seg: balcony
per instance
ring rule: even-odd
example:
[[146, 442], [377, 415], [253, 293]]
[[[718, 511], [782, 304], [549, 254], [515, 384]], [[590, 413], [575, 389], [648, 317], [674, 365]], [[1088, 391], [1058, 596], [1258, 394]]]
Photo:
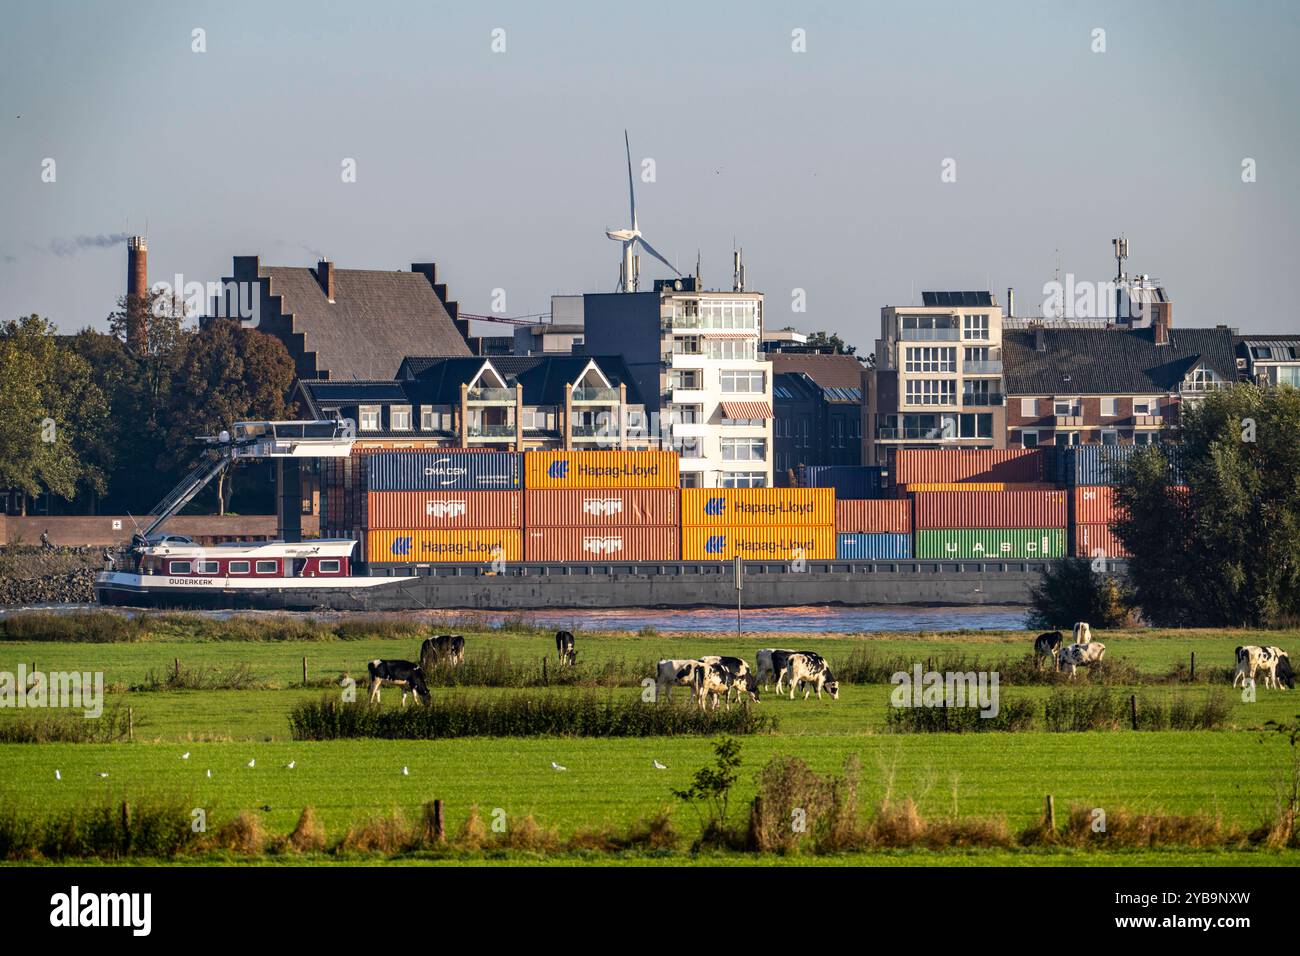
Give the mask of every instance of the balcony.
[[516, 435], [516, 429], [514, 425], [484, 425], [470, 424], [466, 430], [466, 437], [473, 439], [514, 439]]
[[579, 387], [572, 390], [572, 403], [577, 404], [599, 404], [606, 405], [619, 403], [620, 393], [618, 389], [605, 387]]
[[876, 435], [877, 440], [939, 440], [945, 438], [943, 428], [895, 427], [878, 427]]
[[1133, 427], [1144, 428], [1158, 428], [1163, 426], [1163, 418], [1159, 415], [1144, 415], [1134, 414], [1132, 417], [1132, 423]]
[[1006, 397], [1001, 393], [992, 392], [988, 393], [962, 393], [962, 405], [969, 407], [983, 407], [1004, 406]]
[[1001, 374], [1003, 371], [1003, 363], [1000, 359], [995, 361], [967, 361], [963, 363], [962, 368], [963, 374]]
[[467, 402], [471, 404], [488, 404], [492, 405], [515, 404], [517, 391], [513, 388], [477, 387], [468, 389], [466, 395]]
[[1082, 427], [1084, 422], [1082, 415], [1063, 415], [1057, 414], [1052, 416], [1052, 423], [1054, 428], [1061, 429], [1069, 429]]
[[619, 430], [616, 424], [599, 425], [581, 424], [571, 425], [570, 433], [572, 438], [576, 440], [606, 440], [616, 444], [619, 440]]
[[942, 328], [938, 329], [899, 329], [899, 341], [951, 341], [955, 342], [961, 340], [961, 330], [957, 328]]

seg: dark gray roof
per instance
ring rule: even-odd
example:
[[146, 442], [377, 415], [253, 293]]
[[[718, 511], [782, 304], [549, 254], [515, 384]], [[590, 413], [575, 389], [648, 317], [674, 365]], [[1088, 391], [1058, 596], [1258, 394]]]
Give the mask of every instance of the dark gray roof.
[[412, 354], [463, 356], [471, 353], [447, 309], [424, 274], [414, 272], [334, 269], [334, 302], [328, 302], [313, 268], [268, 266], [259, 271], [271, 279], [270, 293], [282, 296], [282, 312], [293, 314], [293, 330], [304, 335], [304, 350], [316, 353], [317, 368], [334, 380], [351, 379], [375, 380], [394, 377], [404, 356]]
[[805, 375], [825, 391], [825, 400], [834, 402], [847, 401], [861, 402], [862, 397], [862, 373], [865, 365], [854, 355], [778, 351], [770, 353], [774, 374], [794, 373]]
[[[1138, 394], [1174, 391], [1191, 370], [1202, 363], [1228, 382], [1237, 381], [1233, 331], [1226, 328], [1201, 329], [1171, 328], [1167, 345], [1155, 345], [1151, 328], [1130, 330], [1110, 329], [1051, 329], [1003, 331], [1003, 352], [1005, 391], [1010, 395], [1083, 394]], [[1046, 348], [1040, 352], [1035, 349], [1035, 337], [1042, 334]]]
[[628, 404], [642, 404], [633, 379], [621, 356], [603, 356], [542, 354], [529, 356], [491, 356], [468, 359], [448, 359], [431, 356], [408, 356], [402, 364], [400, 373], [428, 386], [435, 397], [422, 399], [429, 404], [445, 404], [458, 401], [460, 383], [472, 378], [486, 360], [511, 383], [519, 382], [524, 388], [524, 402], [528, 405], [557, 405], [563, 402], [564, 386], [576, 380], [589, 363], [594, 361], [612, 385], [626, 384]]

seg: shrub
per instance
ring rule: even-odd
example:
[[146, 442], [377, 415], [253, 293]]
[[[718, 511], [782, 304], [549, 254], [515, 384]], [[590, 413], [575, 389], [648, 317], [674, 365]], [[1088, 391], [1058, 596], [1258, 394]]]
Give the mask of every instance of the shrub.
[[1116, 575], [1094, 572], [1090, 558], [1060, 558], [1043, 567], [1039, 583], [1032, 588], [1030, 597], [1031, 609], [1026, 619], [1026, 626], [1032, 629], [1053, 629], [1070, 628], [1077, 621], [1087, 621], [1094, 627], [1112, 629], [1135, 624], [1134, 600], [1126, 582]]
[[38, 715], [16, 717], [0, 721], [0, 743], [113, 743], [127, 740], [130, 732], [130, 718], [125, 708], [116, 707], [105, 711], [99, 718], [90, 719], [79, 713], [59, 713], [45, 712]]
[[844, 851], [859, 845], [863, 838], [857, 819], [857, 792], [859, 765], [856, 756], [846, 759], [843, 775], [822, 777], [814, 772], [798, 757], [775, 755], [758, 775], [758, 792], [751, 805], [748, 847], [759, 852], [792, 853], [809, 846], [817, 853]]
[[1001, 698], [997, 713], [988, 717], [982, 716], [979, 708], [974, 706], [897, 707], [889, 706], [886, 713], [887, 730], [898, 733], [964, 733], [994, 731], [1010, 732], [1028, 730], [1032, 726], [1034, 708], [1031, 701]]

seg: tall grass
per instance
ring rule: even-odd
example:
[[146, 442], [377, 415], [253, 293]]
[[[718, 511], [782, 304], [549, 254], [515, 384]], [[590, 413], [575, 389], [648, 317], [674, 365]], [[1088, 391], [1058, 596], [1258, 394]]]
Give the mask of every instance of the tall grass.
[[149, 669], [142, 683], [130, 686], [132, 692], [187, 690], [253, 690], [266, 689], [268, 684], [256, 675], [248, 664], [240, 662], [225, 669], [213, 666], [201, 666], [197, 667], [181, 666], [159, 672]]
[[1029, 700], [999, 699], [998, 713], [983, 717], [979, 708], [974, 706], [929, 706], [887, 707], [886, 726], [889, 731], [897, 733], [969, 733], [994, 731], [1009, 732], [1029, 730], [1033, 725], [1035, 708]]
[[129, 716], [124, 708], [106, 709], [99, 718], [87, 718], [79, 713], [58, 713], [49, 711], [29, 716], [19, 716], [0, 721], [0, 743], [113, 743], [127, 740], [129, 736]]
[[594, 663], [580, 662], [570, 667], [560, 667], [552, 658], [535, 658], [524, 661], [512, 660], [508, 650], [503, 648], [467, 655], [463, 664], [456, 666], [441, 664], [425, 672], [426, 682], [432, 686], [472, 686], [508, 688], [585, 686], [590, 687], [616, 687], [639, 686], [642, 680], [656, 674], [656, 662], [649, 660], [631, 661], [621, 658]]
[[[1107, 688], [1077, 689], [1070, 691], [1055, 691], [1044, 705], [1044, 728], [1051, 732], [1068, 732], [1129, 729], [1133, 726], [1133, 702], [1128, 695], [1116, 693]], [[1183, 695], [1172, 694], [1155, 697], [1144, 694], [1136, 696], [1137, 730], [1208, 730], [1221, 728], [1227, 720], [1230, 707], [1223, 693], [1215, 689], [1199, 702]]]
[[83, 858], [118, 859], [128, 857], [168, 858], [199, 846], [201, 836], [191, 829], [191, 800], [175, 797], [147, 799], [130, 803], [107, 802], [66, 808], [51, 814], [41, 814], [9, 804], [0, 805], [0, 858], [9, 860]]
[[237, 616], [221, 619], [180, 612], [126, 615], [112, 611], [83, 611], [64, 613], [38, 611], [7, 615], [0, 619], [0, 641], [87, 643], [110, 643], [187, 640], [225, 642], [310, 642], [382, 639], [409, 639], [417, 642], [429, 633], [430, 626], [424, 622], [365, 616], [329, 621], [294, 615], [256, 616]]

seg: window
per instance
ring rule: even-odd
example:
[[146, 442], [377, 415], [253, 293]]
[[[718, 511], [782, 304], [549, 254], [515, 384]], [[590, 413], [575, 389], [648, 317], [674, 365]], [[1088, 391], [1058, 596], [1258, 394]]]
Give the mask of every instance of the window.
[[278, 572], [278, 562], [274, 560], [258, 560], [256, 563], [256, 573], [261, 574], [273, 574]]
[[766, 461], [766, 440], [759, 438], [722, 438], [721, 443], [721, 456], [723, 461]]
[[1021, 444], [1023, 448], [1033, 448], [1039, 446], [1039, 436], [1037, 431], [1027, 430], [1021, 431]]
[[901, 328], [907, 330], [954, 330], [958, 328], [956, 317], [951, 315], [941, 315], [924, 314], [920, 315], [903, 315]]
[[720, 486], [724, 488], [757, 488], [766, 486], [766, 475], [761, 472], [733, 472], [722, 474]]
[[1185, 378], [1182, 387], [1182, 391], [1192, 391], [1197, 392], [1218, 389], [1224, 384], [1222, 379], [1211, 369], [1202, 366], [1195, 369]]
[[669, 413], [673, 422], [683, 424], [695, 424], [703, 422], [702, 405], [674, 405], [669, 407]]
[[667, 440], [668, 447], [672, 450], [677, 452], [680, 457], [689, 458], [697, 458], [702, 456], [702, 439], [698, 437], [673, 437]]
[[906, 383], [906, 404], [913, 405], [950, 405], [956, 403], [956, 380], [909, 379]]
[[685, 488], [697, 488], [702, 486], [702, 472], [679, 472], [680, 487]]
[[339, 572], [341, 565], [339, 559], [321, 559], [319, 562], [319, 571], [323, 574], [334, 574]]
[[992, 404], [995, 394], [994, 388], [996, 381], [992, 379], [963, 380], [963, 404], [970, 405], [981, 405], [986, 406]]
[[708, 339], [708, 355], [709, 359], [726, 360], [755, 360], [757, 356], [757, 340], [752, 338], [744, 339]]
[[973, 340], [990, 340], [989, 317], [984, 314], [969, 314], [963, 316], [963, 338]]
[[1037, 404], [1037, 400], [1032, 398], [1021, 399], [1021, 416], [1025, 418], [1038, 418]]
[[1118, 414], [1118, 399], [1111, 397], [1103, 397], [1100, 401], [1100, 415], [1103, 417], [1116, 417]]
[[[986, 413], [980, 414], [963, 414], [959, 416], [959, 438], [991, 438], [993, 428], [992, 421], [993, 415]], [[946, 430], [945, 437], [950, 437]]]
[[1157, 439], [1156, 433], [1151, 432], [1138, 431], [1134, 433], [1134, 445], [1150, 445], [1155, 443]]
[[374, 405], [359, 406], [359, 427], [361, 431], [379, 431], [381, 428], [380, 413], [380, 406]]
[[1157, 414], [1156, 407], [1156, 400], [1149, 398], [1134, 398], [1133, 403], [1133, 415], [1149, 416]]
[[436, 429], [436, 419], [432, 406], [422, 405], [420, 408], [420, 429], [426, 431], [431, 431]]
[[1102, 445], [1119, 445], [1119, 440], [1118, 431], [1114, 429], [1101, 429], [1100, 436]]
[[721, 391], [725, 393], [763, 393], [765, 389], [765, 371], [725, 371], [720, 373], [720, 383]]
[[1054, 399], [1053, 408], [1053, 414], [1057, 416], [1077, 416], [1081, 414], [1080, 409], [1079, 400], [1074, 398], [1060, 399]]
[[1300, 388], [1300, 366], [1278, 366], [1276, 384]]
[[956, 348], [950, 347], [910, 347], [905, 350], [905, 372], [956, 372]]
[[673, 370], [670, 374], [669, 383], [671, 389], [701, 389], [701, 372], [697, 370]]
[[1080, 437], [1078, 432], [1058, 432], [1055, 437], [1057, 446], [1076, 446], [1080, 444]]
[[390, 407], [390, 429], [394, 431], [407, 431], [411, 430], [412, 424], [412, 407], [409, 405], [395, 405]]
[[247, 560], [232, 560], [229, 564], [228, 573], [232, 575], [249, 573], [250, 569], [250, 562]]
[[673, 339], [673, 354], [701, 354], [701, 340], [699, 336], [687, 335], [689, 336], [675, 336]]
[[1250, 351], [1255, 359], [1271, 359], [1271, 349], [1266, 346], [1253, 346]]
[[200, 560], [197, 564], [198, 573], [203, 574], [217, 574], [220, 570], [220, 565], [218, 561], [212, 560]]
[[191, 561], [169, 561], [169, 574], [187, 574], [191, 573]]
[[974, 362], [985, 363], [992, 360], [992, 348], [985, 346], [979, 347], [967, 347], [964, 351], [964, 362]]

